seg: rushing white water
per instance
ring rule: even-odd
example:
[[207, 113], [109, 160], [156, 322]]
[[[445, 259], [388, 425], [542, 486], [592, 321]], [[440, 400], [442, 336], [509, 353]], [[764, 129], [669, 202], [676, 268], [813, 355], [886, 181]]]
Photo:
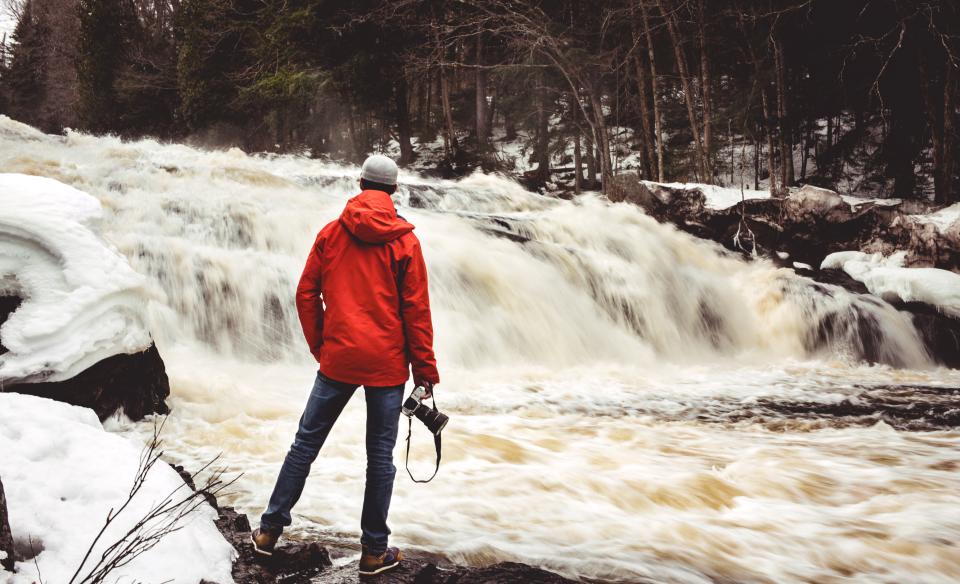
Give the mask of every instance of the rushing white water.
[[[906, 315], [875, 299], [814, 283], [760, 261], [748, 263], [651, 219], [636, 208], [587, 195], [571, 203], [539, 197], [498, 176], [476, 175], [454, 183], [401, 175], [400, 212], [418, 227], [430, 273], [441, 384], [438, 404], [451, 415], [440, 476], [427, 486], [413, 485], [400, 470], [391, 515], [395, 542], [475, 564], [517, 559], [573, 575], [628, 581], [646, 578], [671, 582], [948, 582], [960, 578], [960, 433], [917, 423], [923, 431], [905, 432], [873, 418], [808, 414], [844, 404], [866, 407], [922, 387], [927, 405], [948, 411], [960, 373], [933, 367]], [[314, 366], [300, 335], [291, 294], [313, 237], [355, 191], [357, 169], [290, 156], [261, 157], [74, 134], [54, 138], [0, 117], [0, 171], [47, 175], [95, 195], [105, 207], [104, 233], [152, 283], [159, 300], [148, 306], [148, 321], [171, 375], [173, 413], [166, 426], [170, 456], [193, 468], [221, 450], [230, 470], [244, 473], [230, 502], [254, 516], [262, 510], [312, 382]], [[342, 543], [356, 538], [363, 481], [363, 406], [360, 395], [349, 404], [317, 463], [297, 511], [295, 534]], [[427, 472], [433, 444], [423, 431], [414, 437], [416, 471]], [[882, 363], [867, 367], [861, 355]], [[143, 426], [117, 428], [141, 433]]]

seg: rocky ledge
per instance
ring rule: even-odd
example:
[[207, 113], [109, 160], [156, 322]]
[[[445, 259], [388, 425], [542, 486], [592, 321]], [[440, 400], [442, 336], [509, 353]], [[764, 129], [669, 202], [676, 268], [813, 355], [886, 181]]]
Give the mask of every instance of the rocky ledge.
[[[807, 185], [782, 198], [746, 199], [729, 207], [717, 209], [708, 207], [706, 194], [696, 185], [667, 185], [642, 181], [633, 173], [617, 175], [610, 197], [613, 202], [627, 202], [640, 206], [652, 217], [698, 237], [715, 241], [729, 250], [750, 257], [765, 257], [777, 265], [794, 269], [798, 274], [825, 284], [837, 285], [859, 294], [868, 294], [866, 287], [840, 270], [817, 269], [827, 255], [835, 252], [855, 250], [888, 255], [901, 250], [907, 252], [907, 266], [930, 267], [960, 271], [960, 230], [950, 229], [940, 232], [935, 225], [918, 220], [917, 216], [931, 211], [916, 201], [897, 202], [855, 201], [852, 205], [835, 192]], [[914, 325], [928, 352], [939, 364], [960, 369], [960, 320], [945, 314], [934, 306], [918, 302], [892, 302], [896, 309], [912, 313]], [[865, 353], [864, 360], [875, 361], [873, 356]]]
[[[789, 254], [791, 261], [817, 266], [832, 252], [854, 250], [887, 255], [899, 250], [908, 252], [907, 265], [924, 266], [953, 270], [960, 268], [960, 232], [939, 231], [935, 225], [917, 219], [917, 215], [931, 212], [926, 204], [915, 201], [891, 201], [861, 200], [851, 204], [835, 192], [808, 185], [794, 191], [784, 198], [747, 199], [722, 209], [708, 208], [706, 194], [696, 185], [668, 185], [641, 181], [633, 172], [617, 175], [609, 198], [615, 202], [624, 201], [638, 205], [659, 221], [672, 223], [680, 229], [699, 237], [715, 241], [735, 252], [752, 251], [754, 244], [758, 253], [774, 256], [778, 252]], [[741, 245], [734, 243], [739, 230]]]
[[0, 568], [8, 571], [12, 571], [14, 567], [14, 543], [8, 519], [8, 511], [2, 482], [0, 482]]
[[[61, 381], [51, 382], [47, 381], [4, 383], [0, 380], [1, 391], [34, 395], [93, 409], [102, 421], [119, 410], [133, 420], [139, 420], [147, 415], [155, 413], [165, 414], [170, 412], [164, 400], [169, 396], [170, 389], [164, 363], [155, 345], [151, 344], [148, 349], [137, 353], [114, 355], [98, 362], [71, 378]], [[21, 305], [21, 299], [14, 296], [0, 296], [0, 326]], [[7, 352], [0, 339], [0, 354]]]
[[[207, 501], [218, 511], [217, 527], [239, 554], [233, 565], [232, 575], [237, 584], [271, 584], [275, 583], [296, 584], [352, 584], [357, 582], [383, 584], [571, 584], [575, 581], [535, 567], [519, 563], [505, 562], [486, 567], [457, 566], [446, 562], [439, 558], [416, 553], [406, 554], [401, 566], [387, 573], [375, 577], [358, 579], [356, 561], [335, 562], [329, 550], [314, 542], [281, 541], [273, 556], [266, 558], [255, 553], [251, 544], [251, 525], [246, 515], [238, 513], [231, 507], [219, 505], [215, 497], [207, 495]], [[189, 473], [179, 466], [173, 466], [190, 487], [195, 488]]]

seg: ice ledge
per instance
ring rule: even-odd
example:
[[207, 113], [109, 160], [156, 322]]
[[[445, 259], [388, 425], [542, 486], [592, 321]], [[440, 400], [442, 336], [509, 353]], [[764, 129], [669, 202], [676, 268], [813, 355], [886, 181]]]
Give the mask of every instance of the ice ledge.
[[124, 257], [102, 238], [98, 227], [103, 212], [98, 200], [86, 193], [52, 179], [18, 174], [0, 174], [0, 296], [17, 296], [25, 300], [0, 327], [0, 339], [8, 352], [0, 355], [0, 384], [66, 380], [110, 356], [140, 352], [151, 346], [151, 339], [145, 324], [144, 308], [149, 296], [145, 279], [131, 268]]

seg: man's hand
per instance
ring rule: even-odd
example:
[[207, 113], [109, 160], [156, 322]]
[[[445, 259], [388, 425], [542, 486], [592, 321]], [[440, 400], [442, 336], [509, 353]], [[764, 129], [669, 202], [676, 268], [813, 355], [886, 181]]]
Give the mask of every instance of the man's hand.
[[432, 398], [433, 394], [433, 384], [427, 381], [420, 381], [415, 383], [416, 386], [420, 386], [424, 387], [425, 391], [424, 395], [421, 399], [421, 401]]

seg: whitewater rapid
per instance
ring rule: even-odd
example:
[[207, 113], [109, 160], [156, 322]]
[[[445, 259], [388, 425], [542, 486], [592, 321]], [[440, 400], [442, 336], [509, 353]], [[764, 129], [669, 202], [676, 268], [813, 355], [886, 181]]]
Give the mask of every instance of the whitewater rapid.
[[[958, 399], [945, 388], [960, 387], [960, 373], [933, 367], [907, 315], [874, 298], [820, 285], [762, 261], [749, 263], [658, 222], [628, 204], [610, 204], [593, 194], [566, 202], [534, 195], [503, 177], [478, 174], [455, 182], [401, 174], [400, 213], [417, 226], [428, 265], [440, 370], [439, 405], [451, 415], [440, 476], [427, 486], [412, 484], [400, 469], [391, 514], [395, 543], [475, 565], [509, 559], [540, 565], [571, 575], [621, 581], [712, 582], [950, 582], [960, 578], [960, 433], [910, 418], [905, 423], [830, 413], [835, 404], [882, 404], [903, 392], [923, 391], [929, 407], [945, 412]], [[192, 468], [220, 452], [230, 471], [245, 473], [227, 502], [254, 516], [262, 512], [316, 370], [299, 330], [291, 295], [314, 235], [356, 191], [357, 168], [292, 156], [251, 156], [237, 150], [205, 151], [181, 145], [81, 135], [49, 136], [0, 117], [0, 171], [49, 176], [93, 195], [103, 204], [102, 232], [152, 285], [145, 319], [167, 364], [172, 386], [167, 455]], [[349, 547], [357, 537], [364, 468], [362, 396], [349, 404], [322, 452], [296, 512], [294, 535]], [[432, 442], [421, 432], [414, 437], [415, 472], [429, 470]], [[113, 430], [138, 434], [150, 427], [114, 421]], [[868, 352], [881, 363], [870, 366], [858, 359]]]

